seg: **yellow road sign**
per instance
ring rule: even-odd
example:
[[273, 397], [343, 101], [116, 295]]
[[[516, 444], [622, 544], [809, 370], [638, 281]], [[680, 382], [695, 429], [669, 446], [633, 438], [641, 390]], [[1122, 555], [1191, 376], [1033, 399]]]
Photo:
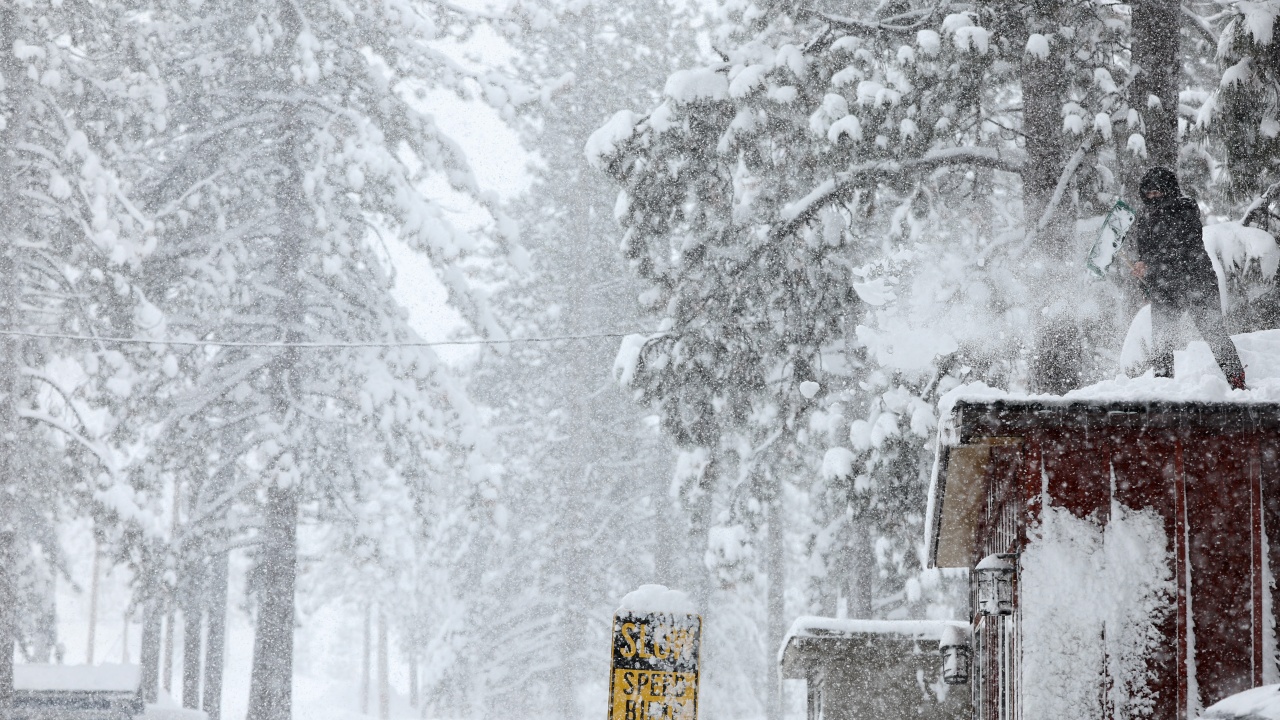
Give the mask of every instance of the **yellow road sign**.
[[700, 647], [701, 616], [696, 615], [664, 613], [634, 613], [622, 611], [614, 616], [611, 666], [609, 720], [696, 720]]

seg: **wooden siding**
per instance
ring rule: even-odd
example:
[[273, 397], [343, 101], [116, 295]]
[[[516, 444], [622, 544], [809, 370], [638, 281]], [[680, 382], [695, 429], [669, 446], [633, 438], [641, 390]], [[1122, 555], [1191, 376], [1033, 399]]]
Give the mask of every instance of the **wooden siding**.
[[[1021, 437], [1021, 444], [993, 447], [987, 474], [987, 490], [974, 550], [977, 559], [991, 553], [1015, 551], [1026, 544], [1026, 527], [1035, 522], [1044, 501], [1105, 524], [1114, 502], [1130, 508], [1154, 510], [1164, 521], [1165, 533], [1170, 540], [1177, 591], [1164, 630], [1165, 643], [1149, 660], [1155, 694], [1154, 720], [1187, 720], [1189, 711], [1263, 682], [1263, 663], [1276, 652], [1263, 646], [1267, 622], [1280, 622], [1280, 609], [1273, 603], [1273, 618], [1263, 618], [1266, 571], [1280, 563], [1280, 407], [1178, 403], [1113, 406], [1045, 406], [994, 403], [957, 406], [956, 416], [960, 442], [977, 444], [990, 437]], [[980, 720], [1014, 720], [1023, 716], [1015, 705], [1020, 606], [1015, 599], [1015, 615], [1008, 619], [975, 617], [975, 707]], [[1190, 699], [1187, 676], [1193, 662], [1200, 697]]]

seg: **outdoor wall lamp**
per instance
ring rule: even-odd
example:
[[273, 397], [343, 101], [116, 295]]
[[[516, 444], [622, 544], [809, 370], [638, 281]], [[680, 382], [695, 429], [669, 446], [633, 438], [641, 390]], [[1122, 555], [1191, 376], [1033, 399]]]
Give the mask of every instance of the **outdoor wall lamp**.
[[971, 649], [968, 629], [960, 626], [949, 625], [944, 628], [939, 644], [939, 652], [943, 659], [943, 681], [950, 686], [969, 683], [971, 661]]
[[976, 565], [974, 572], [977, 585], [979, 610], [983, 616], [1004, 616], [1011, 615], [1013, 611], [1013, 579], [1016, 569], [1013, 561], [1017, 555], [1003, 553], [987, 555]]

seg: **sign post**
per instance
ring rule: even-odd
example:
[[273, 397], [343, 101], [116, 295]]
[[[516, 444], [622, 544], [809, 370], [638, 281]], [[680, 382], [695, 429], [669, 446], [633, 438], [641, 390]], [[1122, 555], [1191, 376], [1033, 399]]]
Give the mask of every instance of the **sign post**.
[[701, 616], [679, 612], [643, 612], [619, 609], [613, 621], [609, 713], [609, 720], [696, 720], [701, 636]]

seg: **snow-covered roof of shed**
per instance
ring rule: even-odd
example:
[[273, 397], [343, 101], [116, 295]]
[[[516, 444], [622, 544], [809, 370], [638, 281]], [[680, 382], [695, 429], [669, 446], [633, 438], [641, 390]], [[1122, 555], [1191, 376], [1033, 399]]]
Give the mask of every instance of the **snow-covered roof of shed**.
[[778, 660], [781, 664], [786, 657], [786, 651], [797, 640], [908, 640], [938, 642], [947, 628], [952, 627], [968, 632], [968, 625], [961, 621], [921, 620], [882, 620], [842, 619], [812, 616], [801, 616], [795, 620], [786, 635], [778, 652]]
[[1137, 378], [1119, 378], [1078, 389], [1063, 395], [1046, 395], [1013, 393], [988, 386], [981, 382], [961, 385], [945, 395], [939, 402], [939, 414], [944, 423], [952, 414], [959, 403], [983, 404], [998, 402], [1006, 404], [1032, 404], [1050, 407], [1082, 404], [1095, 405], [1143, 403], [1208, 403], [1273, 404], [1280, 403], [1280, 379], [1249, 377], [1249, 390], [1231, 390], [1222, 376], [1215, 377], [1206, 375], [1183, 380], [1145, 376]]
[[981, 381], [955, 387], [940, 399], [938, 408], [943, 427], [953, 415], [955, 406], [960, 403], [990, 403], [995, 402], [1063, 406], [1083, 403], [1093, 405], [1116, 403], [1247, 403], [1263, 404], [1280, 403], [1280, 329], [1232, 336], [1246, 369], [1249, 390], [1232, 390], [1216, 365], [1207, 345], [1202, 342], [1191, 343], [1187, 350], [1175, 352], [1175, 378], [1155, 378], [1150, 372], [1137, 378], [1120, 376], [1060, 395], [1046, 395], [1017, 393], [990, 387]]
[[964, 434], [972, 430], [957, 408], [972, 407], [981, 415], [986, 409], [1001, 414], [1022, 408], [1052, 411], [1056, 408], [1069, 413], [1074, 408], [1104, 412], [1115, 410], [1133, 412], [1147, 409], [1180, 413], [1208, 411], [1218, 413], [1239, 408], [1240, 412], [1227, 415], [1248, 414], [1268, 407], [1277, 411], [1260, 413], [1269, 417], [1280, 417], [1280, 329], [1233, 336], [1245, 366], [1249, 390], [1232, 390], [1216, 365], [1207, 345], [1202, 342], [1191, 343], [1186, 350], [1175, 353], [1175, 378], [1154, 378], [1151, 373], [1135, 378], [1119, 377], [1072, 391], [1064, 395], [1045, 395], [1011, 392], [976, 382], [959, 386], [944, 395], [939, 402], [938, 447], [927, 497], [925, 527], [927, 547], [934, 549], [941, 519], [939, 489], [943, 482], [944, 456], [949, 449], [970, 441]]
[[801, 616], [794, 621], [786, 636], [786, 640], [795, 637], [852, 637], [862, 635], [889, 635], [908, 636], [916, 639], [933, 640], [940, 639], [945, 628], [952, 625], [966, 627], [965, 623], [958, 621], [926, 620], [883, 620], [843, 619], [812, 616]]
[[140, 680], [139, 665], [106, 664], [94, 665], [14, 664], [14, 689], [21, 691], [66, 691], [132, 693], [138, 691]]

